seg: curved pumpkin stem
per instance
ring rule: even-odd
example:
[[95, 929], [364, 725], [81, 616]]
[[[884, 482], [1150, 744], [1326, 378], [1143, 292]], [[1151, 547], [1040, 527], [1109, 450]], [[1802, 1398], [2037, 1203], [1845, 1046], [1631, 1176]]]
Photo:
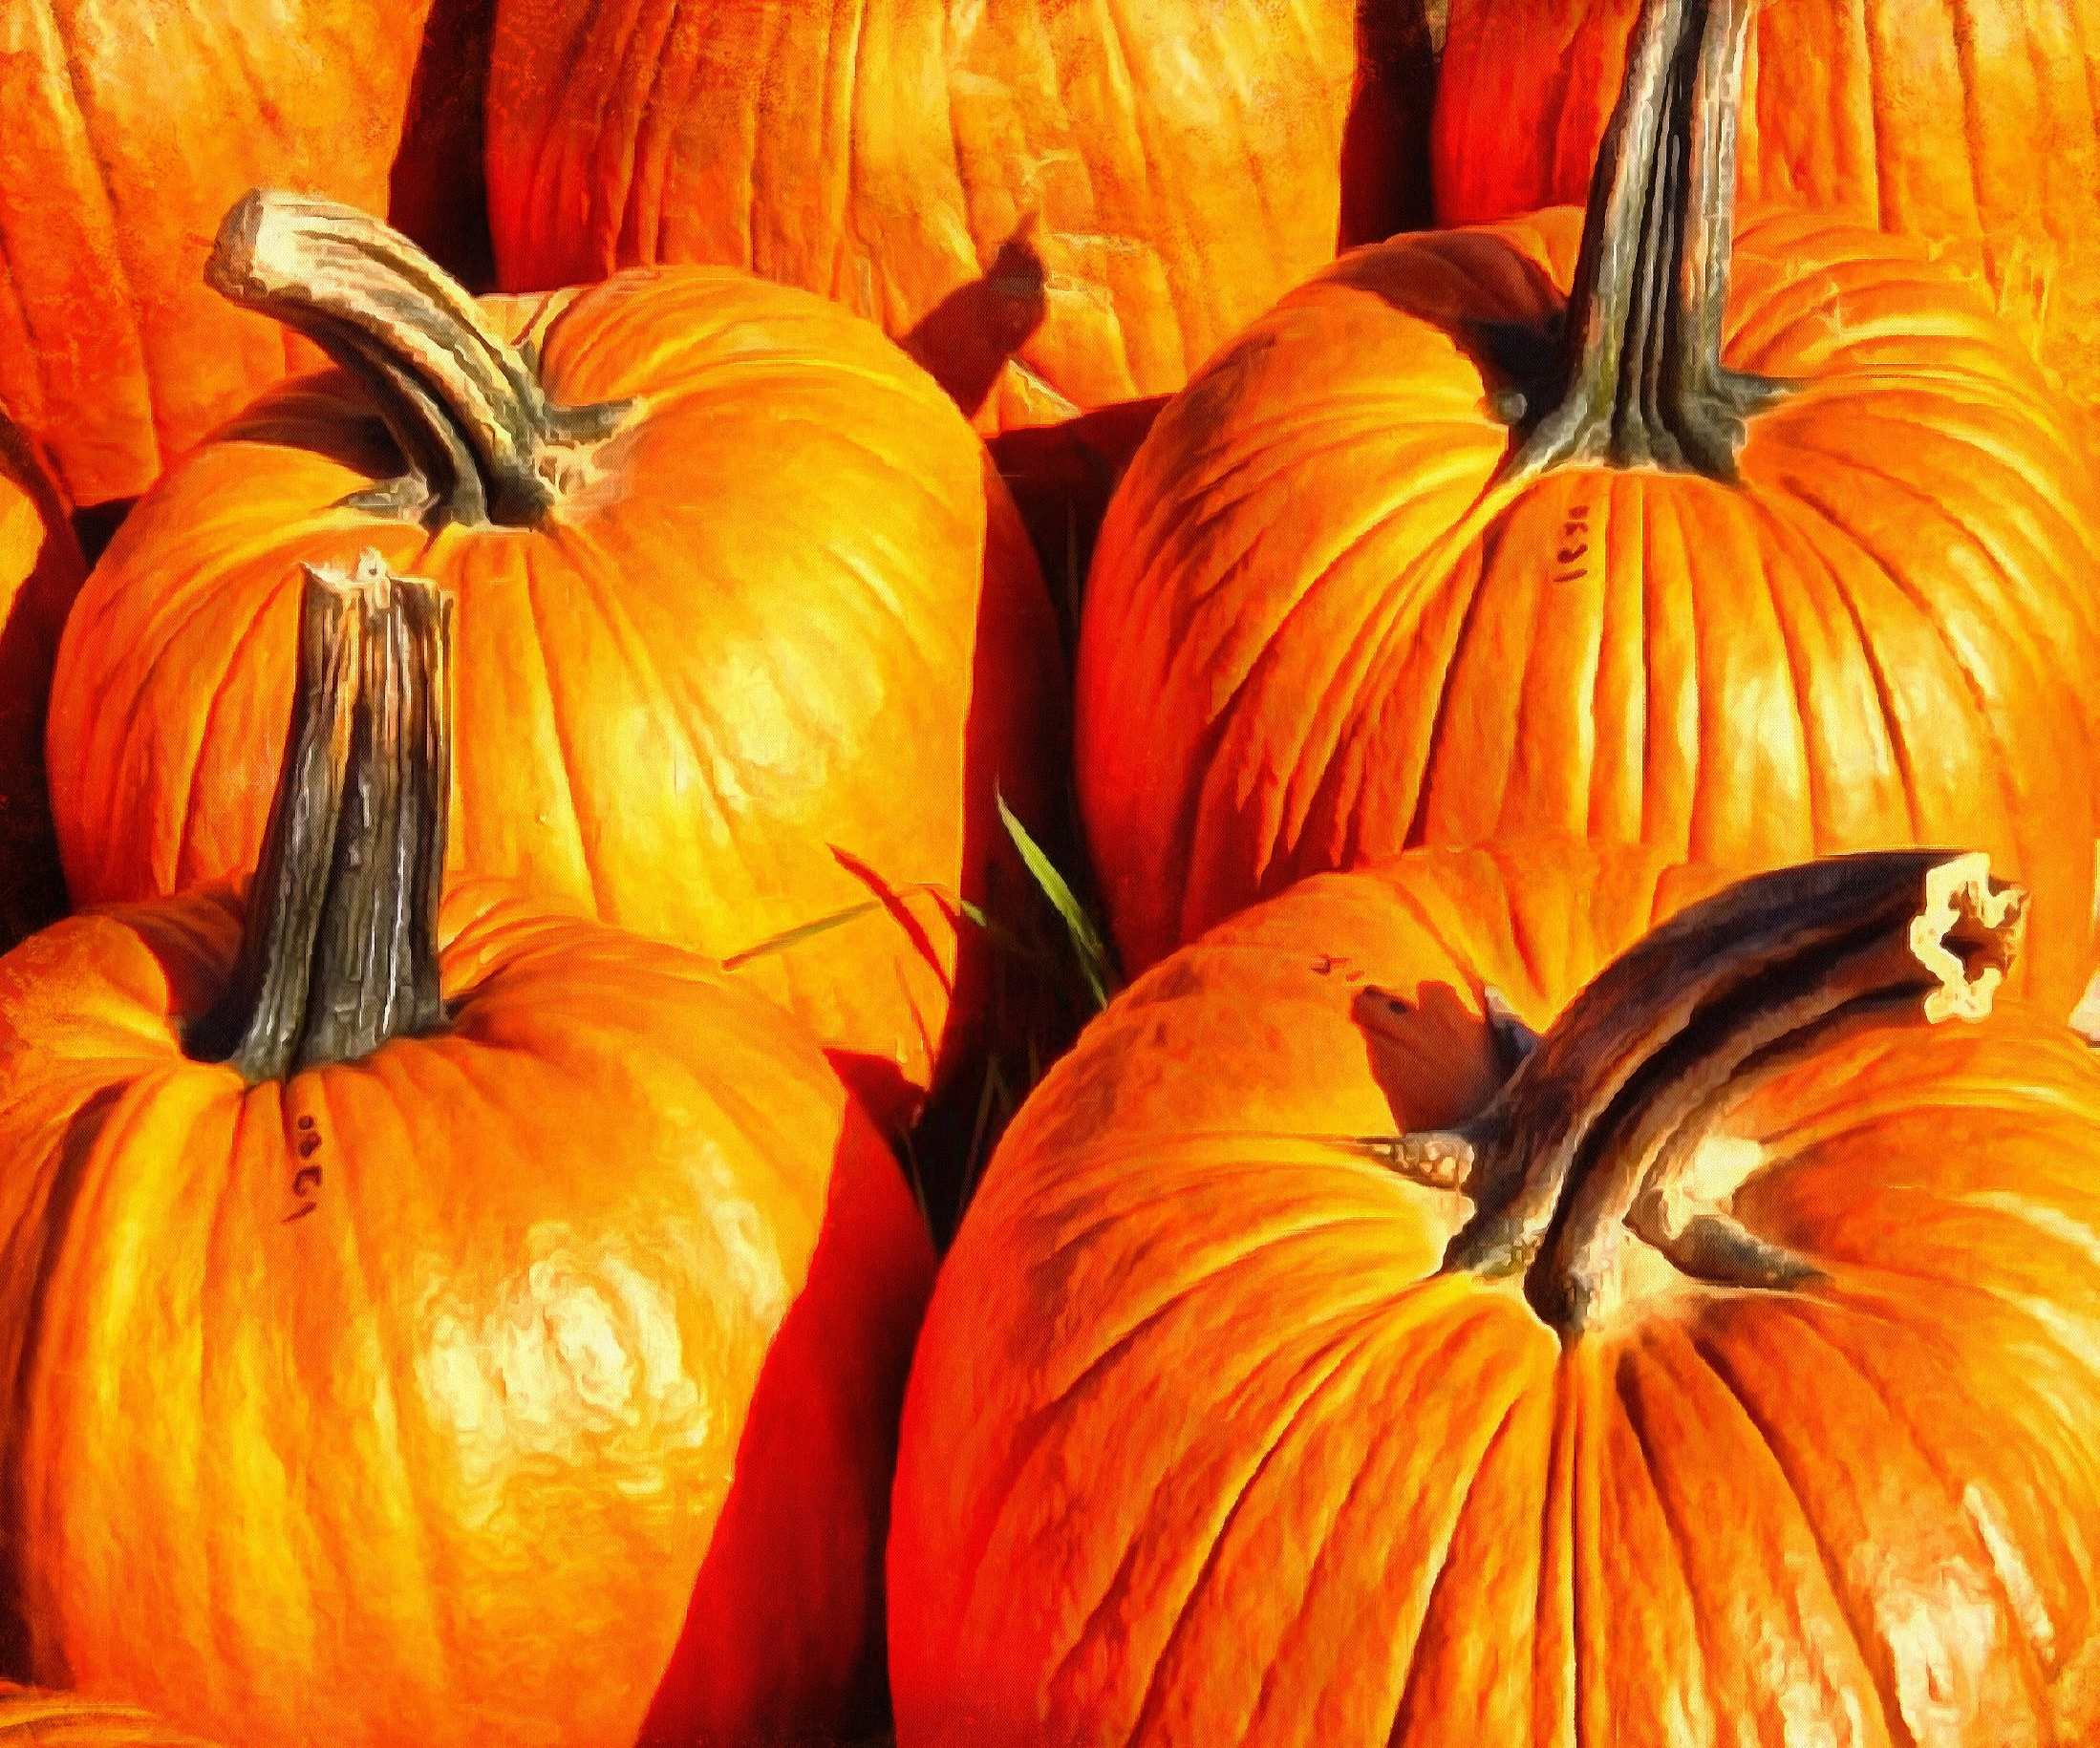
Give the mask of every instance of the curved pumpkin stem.
[[1689, 1276], [1742, 1288], [1795, 1286], [1816, 1272], [1804, 1259], [1752, 1235], [1698, 1194], [1696, 1163], [1707, 1145], [1725, 1139], [1725, 1118], [1757, 1083], [1828, 1046], [1838, 1029], [1921, 1013], [1927, 1021], [1985, 1015], [2024, 936], [2025, 891], [1991, 879], [1985, 856], [1907, 849], [1833, 858], [1746, 880], [1659, 927], [1596, 975], [1516, 1067], [1492, 1102], [1463, 1128], [1404, 1136], [1385, 1155], [1400, 1173], [1434, 1186], [1465, 1188], [1478, 1210], [1450, 1245], [1445, 1266], [1493, 1277], [1527, 1270], [1527, 1292], [1542, 1316], [1570, 1337], [1609, 1303], [1624, 1247], [1644, 1240]]
[[1744, 60], [1754, 0], [1646, 0], [1617, 110], [1600, 148], [1554, 375], [1547, 389], [1520, 396], [1530, 429], [1507, 463], [1506, 478], [1521, 479], [1570, 463], [1647, 464], [1732, 481], [1749, 414], [1782, 391], [1782, 384], [1725, 369], [1720, 358], [1733, 241], [1733, 201]]
[[430, 1030], [443, 1020], [438, 968], [438, 914], [447, 830], [451, 746], [449, 658], [453, 603], [426, 580], [394, 576], [369, 552], [353, 574], [307, 566], [301, 608], [297, 680], [282, 771], [252, 886], [238, 968], [227, 997], [188, 1040], [193, 1056], [230, 1062], [250, 1084], [302, 1068], [361, 1058], [392, 1037]]
[[258, 188], [240, 199], [225, 218], [206, 267], [206, 279], [223, 296], [303, 332], [369, 386], [407, 465], [402, 478], [349, 501], [354, 507], [427, 522], [531, 524], [553, 507], [564, 464], [615, 429], [631, 403], [565, 408], [549, 402], [528, 355], [494, 331], [473, 299], [406, 238], [367, 214], [336, 202]]

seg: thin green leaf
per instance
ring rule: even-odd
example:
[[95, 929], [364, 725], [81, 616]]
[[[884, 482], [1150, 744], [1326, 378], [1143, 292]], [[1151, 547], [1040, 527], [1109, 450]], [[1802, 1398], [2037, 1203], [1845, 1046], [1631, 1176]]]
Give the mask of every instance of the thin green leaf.
[[1117, 978], [1104, 938], [1065, 879], [1000, 796], [996, 797], [1002, 822], [1029, 872], [1064, 925], [1082, 973], [1096, 1009], [1105, 1007]]

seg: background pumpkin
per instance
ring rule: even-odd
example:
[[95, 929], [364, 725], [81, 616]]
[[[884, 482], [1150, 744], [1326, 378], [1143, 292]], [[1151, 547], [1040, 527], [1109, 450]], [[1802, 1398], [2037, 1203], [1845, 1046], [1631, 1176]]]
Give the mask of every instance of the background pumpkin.
[[[224, 282], [291, 321], [348, 321], [365, 358], [353, 376], [312, 377], [264, 401], [179, 465], [135, 510], [84, 589], [61, 651], [49, 739], [54, 801], [71, 894], [81, 905], [163, 893], [240, 871], [258, 852], [290, 668], [298, 561], [344, 562], [366, 546], [458, 589], [462, 736], [455, 867], [510, 877], [627, 927], [730, 959], [811, 1021], [885, 1116], [903, 1116], [969, 1036], [988, 947], [957, 906], [980, 900], [999, 839], [995, 788], [1027, 817], [1061, 729], [1057, 639], [1023, 530], [978, 441], [933, 385], [874, 330], [823, 301], [726, 270], [641, 270], [577, 292], [476, 308], [392, 233], [346, 209], [269, 198], [251, 203], [226, 227]], [[371, 383], [394, 368], [424, 371], [446, 412], [412, 416]], [[853, 921], [779, 951], [752, 952], [814, 922], [850, 912]], [[428, 482], [384, 488], [408, 456]], [[375, 394], [396, 423], [394, 443], [374, 416]]]
[[1280, 8], [1268, 0], [654, 0], [610, 9], [582, 0], [502, 0], [487, 97], [487, 182], [500, 284], [524, 290], [593, 279], [620, 266], [672, 260], [734, 265], [839, 299], [898, 337], [986, 432], [1052, 422], [1114, 402], [1173, 390], [1211, 350], [1341, 244], [1381, 237], [1421, 217], [1430, 57], [1419, 0], [1373, 8], [1329, 0]]
[[[1746, 198], [1836, 212], [1923, 241], [1955, 270], [1977, 276], [2021, 335], [2084, 402], [2100, 400], [2100, 249], [2093, 220], [2100, 207], [2100, 115], [2092, 72], [2100, 62], [2100, 7], [2088, 0], [1791, 0], [1764, 6], [1752, 31], [1741, 159]], [[1472, 224], [1581, 198], [1624, 69], [1640, 0], [1466, 0], [1451, 7], [1436, 104], [1433, 162], [1439, 222]]]
[[[891, 1662], [901, 1744], [1307, 1742], [1343, 1748], [1447, 1744], [1456, 1716], [1480, 1748], [1572, 1748], [1578, 1742], [2082, 1743], [2100, 1720], [2100, 1191], [2089, 1166], [2100, 1074], [2077, 1038], [2014, 1002], [1982, 1024], [1919, 1025], [1917, 996], [1796, 1032], [1863, 961], [1925, 976], [1905, 937], [1935, 856], [1897, 852], [1766, 877], [1704, 930], [1714, 959], [1628, 960], [1577, 1003], [1578, 987], [1723, 877], [1639, 850], [1564, 842], [1413, 853], [1379, 869], [1317, 878], [1223, 925], [1136, 981], [1045, 1079], [1001, 1144], [937, 1282], [908, 1396], [889, 1558]], [[1547, 1035], [1531, 1057], [1533, 1169], [1567, 1142], [1577, 1163], [1538, 1263], [1503, 1275], [1463, 1250], [1511, 1205], [1482, 1164], [1467, 1197], [1426, 1182], [1511, 1072], [1512, 1030], [1483, 1019], [1485, 985]], [[1699, 1279], [1597, 1208], [1648, 1115], [1674, 1113], [1700, 1146], [1664, 1216]], [[1973, 990], [2001, 951], [1979, 887], [1949, 908]], [[1780, 1290], [1724, 1283], [1725, 1265], [1765, 1248], [1821, 1271]], [[1765, 1072], [1698, 1078], [1777, 1017]], [[1566, 1245], [1583, 1228], [1612, 1244], [1604, 1274], [1562, 1270]], [[1741, 973], [1680, 1014], [1699, 966]], [[1749, 1247], [1698, 1248], [1732, 1219]]]
[[139, 494], [169, 460], [289, 368], [285, 331], [224, 304], [201, 277], [214, 227], [229, 203], [255, 182], [278, 182], [383, 207], [428, 0], [276, 0], [268, 7], [214, 0], [11, 0], [0, 33], [0, 409], [49, 454], [68, 501], [81, 507]]
[[[1705, 12], [1671, 0], [1629, 85], [1631, 131], [1605, 160], [1581, 260], [1582, 214], [1566, 208], [1494, 227], [1408, 236], [1340, 260], [1228, 345], [1159, 417], [1108, 511], [1088, 586], [1078, 671], [1079, 794], [1117, 938], [1134, 967], [1306, 873], [1381, 859], [1410, 845], [1546, 831], [1657, 843], [1674, 855], [1765, 866], [1843, 849], [1935, 840], [1983, 844], [2034, 889], [2033, 989], [2067, 1012], [2089, 974], [2100, 774], [2095, 773], [2100, 487], [2071, 416], [1979, 296], [1899, 243], [1820, 214], [1748, 217], [1735, 241], [1733, 284], [1684, 280], [1683, 259], [1726, 266], [1725, 128], [1692, 139], [1696, 108], [1716, 124], [1728, 106], [1744, 12], [1735, 0]], [[1642, 232], [1651, 179], [1661, 224]], [[1603, 367], [1624, 359], [1622, 398]]]
[[849, 1723], [880, 1639], [876, 1591], [895, 1406], [932, 1262], [925, 1228], [895, 1163], [803, 1027], [711, 963], [479, 885], [437, 900], [446, 828], [448, 618], [432, 585], [390, 578], [375, 559], [351, 579], [312, 574], [302, 594], [298, 693], [268, 842], [246, 906], [231, 886], [65, 920], [0, 960], [0, 1370], [11, 1393], [0, 1428], [0, 1610], [27, 1674], [133, 1700], [237, 1742], [632, 1744], [649, 1717], [678, 1738], [806, 1733]]
[[0, 421], [0, 951], [57, 914], [64, 903], [45, 782], [43, 738], [52, 671], [66, 613], [85, 573], [80, 554], [54, 490], [16, 433]]

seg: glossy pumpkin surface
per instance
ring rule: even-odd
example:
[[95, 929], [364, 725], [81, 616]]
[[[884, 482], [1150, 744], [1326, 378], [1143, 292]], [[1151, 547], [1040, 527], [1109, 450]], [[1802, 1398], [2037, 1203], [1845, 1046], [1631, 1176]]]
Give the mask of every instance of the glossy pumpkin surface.
[[64, 901], [46, 790], [43, 737], [52, 673], [65, 615], [85, 574], [81, 555], [54, 490], [16, 435], [0, 423], [0, 951], [57, 914]]
[[[4, 1592], [32, 1672], [243, 1742], [632, 1744], [663, 1688], [677, 1728], [731, 1730], [832, 1721], [878, 1632], [873, 1600], [893, 1409], [932, 1261], [928, 1240], [898, 1168], [800, 1026], [696, 957], [473, 886], [447, 901], [440, 961], [448, 1025], [354, 1061], [246, 1085], [228, 1065], [189, 1060], [181, 1034], [228, 986], [242, 913], [227, 888], [65, 921], [1, 959], [0, 1360], [15, 1389], [0, 1443], [7, 1486]], [[824, 1525], [824, 1559], [802, 1562], [803, 1524]], [[757, 1582], [768, 1560], [796, 1564], [795, 1583]]]
[[259, 404], [176, 468], [130, 517], [83, 592], [61, 654], [49, 739], [54, 805], [71, 892], [81, 905], [169, 892], [251, 865], [263, 829], [291, 669], [299, 560], [342, 563], [366, 548], [455, 592], [461, 752], [451, 855], [455, 869], [508, 877], [631, 928], [728, 959], [842, 913], [851, 921], [748, 962], [744, 972], [807, 1018], [887, 1117], [908, 1111], [968, 1031], [984, 942], [957, 906], [979, 899], [997, 840], [995, 789], [1026, 812], [1058, 733], [1056, 633], [1024, 532], [978, 441], [933, 384], [874, 330], [818, 299], [723, 269], [641, 269], [579, 292], [485, 305], [483, 320], [536, 348], [536, 377], [555, 403], [632, 408], [611, 438], [563, 462], [561, 496], [534, 524], [418, 522], [336, 506], [401, 468], [364, 392], [347, 375], [309, 377]]
[[204, 0], [11, 0], [0, 21], [0, 414], [28, 431], [53, 458], [67, 501], [79, 507], [138, 495], [172, 458], [311, 352], [289, 352], [283, 330], [226, 307], [204, 285], [203, 268], [220, 215], [244, 189], [266, 179], [383, 207], [428, 0], [278, 0], [270, 6], [229, 6]]
[[[2100, 197], [2100, 8], [2090, 0], [1790, 0], [1764, 6], [1753, 26], [1740, 164], [1746, 199], [1840, 213], [1922, 241], [1954, 270], [1974, 277], [2021, 335], [2085, 402], [2100, 399], [2100, 247], [2091, 220]], [[1472, 224], [1581, 198], [1623, 68], [1640, 0], [1465, 0], [1451, 7], [1437, 99], [1433, 160], [1439, 222]]]
[[2099, 785], [2094, 768], [2100, 491], [2073, 420], [1980, 296], [1895, 242], [1829, 216], [1771, 213], [1739, 229], [1725, 346], [1731, 366], [1802, 385], [1752, 418], [1736, 485], [1683, 474], [1571, 464], [1525, 479], [1504, 474], [1515, 438], [1491, 403], [1513, 385], [1480, 338], [1490, 327], [1540, 330], [1565, 305], [1583, 215], [1565, 208], [1497, 226], [1406, 237], [1342, 260], [1249, 328], [1161, 416], [1112, 505], [1096, 552], [1081, 642], [1077, 727], [1079, 792], [1119, 942], [1139, 966], [1302, 874], [1383, 858], [1408, 846], [1546, 830], [1651, 842], [1673, 854], [1756, 865], [1873, 844], [1956, 841], [1988, 847], [2034, 890], [2031, 986], [2067, 1012], [2089, 973]]
[[1821, 1277], [1782, 1291], [1693, 1280], [1629, 1240], [1619, 1300], [1572, 1339], [1556, 1336], [1517, 1282], [1439, 1268], [1473, 1210], [1468, 1197], [1407, 1180], [1356, 1140], [1458, 1123], [1480, 1114], [1509, 1068], [1482, 1013], [1484, 984], [1547, 1029], [1604, 962], [1722, 878], [1648, 853], [1563, 842], [1491, 851], [1417, 851], [1379, 869], [1318, 878], [1232, 920], [1133, 983], [1042, 1084], [996, 1155], [938, 1282], [909, 1395], [890, 1556], [891, 1658], [901, 1744], [1448, 1744], [1456, 1727], [1481, 1746], [2082, 1743], [2100, 1723], [2100, 1184], [2090, 1168], [2100, 1074], [2076, 1037], [2015, 1002], [1982, 1023], [1895, 1021], [1842, 1033], [1753, 1085], [1704, 1145], [1690, 1188], [1811, 1263]]
[[524, 290], [593, 279], [618, 267], [671, 260], [733, 265], [838, 299], [900, 339], [986, 432], [1055, 422], [1096, 407], [1177, 389], [1208, 352], [1340, 245], [1382, 237], [1424, 215], [1422, 159], [1428, 99], [1426, 37], [1409, 5], [1365, 10], [1347, 0], [1279, 7], [1260, 0], [502, 0], [487, 106], [490, 210], [502, 285]]

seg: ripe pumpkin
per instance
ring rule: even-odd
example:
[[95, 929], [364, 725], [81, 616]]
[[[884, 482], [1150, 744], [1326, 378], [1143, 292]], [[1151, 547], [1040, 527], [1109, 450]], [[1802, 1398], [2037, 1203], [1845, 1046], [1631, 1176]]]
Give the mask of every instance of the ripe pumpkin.
[[895, 1162], [802, 1026], [699, 957], [469, 882], [439, 901], [449, 761], [450, 608], [426, 582], [391, 578], [375, 557], [351, 577], [312, 572], [301, 593], [297, 693], [265, 853], [246, 904], [230, 885], [68, 919], [0, 959], [0, 1366], [13, 1395], [0, 1427], [0, 1589], [32, 1676], [148, 1705], [238, 1742], [633, 1744], [646, 1719], [675, 1741], [845, 1725], [880, 1634], [876, 1586], [896, 1402], [932, 1266], [930, 1239]]
[[[1925, 242], [1935, 254], [1982, 282], [2006, 317], [2083, 401], [2100, 400], [2100, 251], [2092, 218], [2100, 203], [2100, 117], [2089, 80], [2100, 56], [2100, 11], [2088, 0], [1792, 0], [1764, 6], [1748, 45], [1742, 185], [1748, 198], [1838, 212]], [[1479, 224], [1581, 197], [1637, 25], [1640, 0], [1468, 0], [1452, 9], [1436, 101], [1432, 164], [1440, 223]]]
[[0, 1680], [0, 1743], [14, 1748], [214, 1748], [202, 1738], [173, 1729], [135, 1707], [88, 1699], [68, 1691], [31, 1688]]
[[1352, 0], [654, 0], [614, 11], [582, 0], [501, 0], [487, 94], [487, 176], [499, 283], [520, 291], [594, 279], [621, 266], [673, 261], [736, 266], [838, 299], [898, 337], [986, 432], [1057, 422], [1107, 404], [1177, 389], [1207, 352], [1343, 244], [1382, 237], [1425, 215], [1429, 53], [1418, 0], [1366, 10]]
[[1080, 644], [1077, 718], [1079, 793], [1119, 943], [1138, 967], [1302, 874], [1381, 859], [1410, 845], [1547, 832], [1654, 843], [1674, 855], [1756, 868], [1842, 850], [1935, 841], [1979, 842], [2032, 887], [2038, 915], [2032, 987], [2067, 1012], [2092, 968], [2100, 733], [2100, 486], [2073, 418], [1978, 296], [1896, 242], [1826, 216], [1773, 211], [1746, 220], [1731, 254], [1728, 181], [1746, 2], [1653, 6], [1587, 215], [1564, 208], [1493, 227], [1407, 237], [1350, 256], [1278, 304], [1166, 406], [1111, 504], [1094, 559]]
[[52, 671], [66, 613], [85, 572], [74, 533], [46, 477], [16, 433], [0, 421], [0, 951], [58, 914], [64, 903], [45, 784], [43, 738]]
[[[646, 269], [549, 298], [475, 305], [401, 238], [347, 207], [258, 194], [227, 219], [214, 268], [222, 288], [335, 347], [350, 371], [288, 385], [191, 454], [137, 507], [92, 575], [61, 647], [49, 738], [54, 803], [71, 894], [82, 905], [162, 894], [245, 870], [258, 853], [290, 667], [298, 561], [345, 563], [367, 545], [458, 590], [462, 751], [454, 866], [510, 878], [632, 929], [731, 960], [811, 1022], [887, 1117], [905, 1115], [971, 1032], [986, 945], [957, 906], [979, 899], [999, 835], [996, 789], [1027, 815], [1061, 723], [1056, 633], [1024, 532], [978, 441], [932, 383], [872, 329], [820, 300], [726, 270]], [[844, 914], [852, 921], [806, 939], [793, 932]]]
[[267, 181], [383, 205], [428, 0], [274, 0], [268, 7], [230, 7], [222, 0], [11, 0], [0, 37], [0, 410], [49, 453], [68, 501], [82, 507], [139, 494], [168, 461], [285, 372], [292, 359], [284, 331], [221, 303], [201, 279], [214, 224], [245, 188]]
[[2018, 904], [1965, 857], [1880, 851], [1722, 885], [1652, 850], [1561, 842], [1503, 850], [1419, 850], [1379, 869], [1318, 877], [1224, 925], [1133, 983], [1037, 1090], [997, 1151], [939, 1276], [908, 1394], [889, 1555], [891, 1664], [900, 1746], [1256, 1742], [1344, 1748], [1574, 1748], [1578, 1743], [2088, 1743], [2100, 1724], [2100, 1188], [2091, 1164], [2100, 1069], [2068, 1029], [2013, 1001], [1981, 1023], [2018, 929]]

